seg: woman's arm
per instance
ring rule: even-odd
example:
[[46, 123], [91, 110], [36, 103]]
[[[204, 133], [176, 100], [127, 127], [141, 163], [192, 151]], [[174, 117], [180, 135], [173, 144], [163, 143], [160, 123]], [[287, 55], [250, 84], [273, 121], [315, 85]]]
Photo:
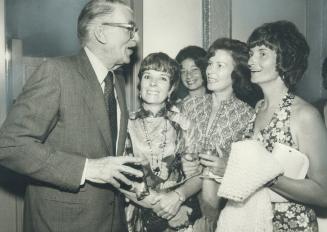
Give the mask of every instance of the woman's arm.
[[307, 175], [307, 179], [301, 180], [297, 180], [281, 176], [275, 184], [271, 188], [278, 193], [286, 197], [306, 204], [310, 204], [325, 207], [327, 206], [327, 131], [323, 121], [318, 111], [308, 104], [303, 102], [302, 104], [294, 105], [294, 109], [292, 113], [293, 117], [291, 117], [291, 131], [299, 146], [299, 150], [303, 153], [306, 154], [309, 159], [309, 169]]
[[219, 198], [217, 195], [220, 184], [215, 181], [216, 180], [209, 179], [205, 179], [203, 180], [202, 191], [202, 196], [203, 202], [213, 208], [218, 209], [219, 203]]
[[138, 205], [143, 207], [146, 208], [153, 208], [154, 206], [153, 202], [155, 197], [157, 196], [157, 193], [151, 190], [150, 189], [150, 194], [143, 199], [141, 200], [137, 200], [136, 194], [133, 192], [127, 191], [122, 189], [118, 189], [125, 195], [125, 197], [132, 201]]
[[[211, 173], [218, 177], [223, 177], [225, 172], [227, 162], [226, 159], [217, 156], [206, 154], [200, 154], [200, 162], [205, 168], [209, 168]], [[218, 190], [220, 185], [219, 183], [212, 179], [204, 179], [203, 181], [202, 194], [204, 203], [208, 204], [210, 207], [218, 209], [219, 205], [220, 199], [217, 195]], [[222, 154], [221, 150], [219, 154]]]
[[197, 176], [195, 176], [184, 183], [183, 185], [176, 189], [170, 192], [166, 193], [162, 193], [158, 195], [153, 203], [158, 203], [161, 207], [155, 211], [158, 215], [164, 218], [169, 219], [176, 215], [176, 214], [180, 208], [180, 206], [184, 203], [186, 199], [198, 192], [201, 188], [202, 184], [202, 180]]

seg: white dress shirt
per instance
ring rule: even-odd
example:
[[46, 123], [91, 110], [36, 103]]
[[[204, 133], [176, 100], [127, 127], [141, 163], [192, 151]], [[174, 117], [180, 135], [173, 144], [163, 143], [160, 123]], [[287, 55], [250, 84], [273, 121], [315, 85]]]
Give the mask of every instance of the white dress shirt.
[[[108, 70], [100, 60], [85, 46], [84, 49], [93, 69], [101, 86], [102, 90], [103, 91], [104, 91], [105, 85], [104, 80], [106, 77], [108, 72], [111, 71], [113, 74], [113, 81], [115, 84], [116, 78], [116, 77], [113, 71], [114, 70]], [[116, 90], [114, 90], [115, 96], [117, 103], [117, 139], [118, 137], [119, 138], [121, 111], [117, 97]], [[82, 186], [85, 182], [85, 178], [88, 161], [88, 159], [86, 159], [86, 160], [81, 181]], [[117, 151], [118, 144], [118, 139], [116, 141], [116, 153]]]

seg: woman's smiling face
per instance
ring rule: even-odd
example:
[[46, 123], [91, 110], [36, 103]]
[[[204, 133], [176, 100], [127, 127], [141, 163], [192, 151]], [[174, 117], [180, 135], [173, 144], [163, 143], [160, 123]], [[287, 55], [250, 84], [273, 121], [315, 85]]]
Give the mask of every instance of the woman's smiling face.
[[181, 79], [184, 85], [189, 91], [196, 90], [202, 87], [204, 83], [201, 71], [199, 67], [197, 66], [196, 65], [193, 59], [187, 58], [181, 62], [182, 69], [181, 70]]
[[141, 80], [140, 87], [141, 97], [145, 104], [160, 105], [166, 100], [169, 94], [170, 89], [170, 76], [171, 75], [166, 72], [159, 71], [153, 70], [146, 70], [143, 74]]
[[261, 84], [272, 81], [279, 77], [279, 75], [276, 69], [277, 53], [273, 50], [264, 45], [259, 45], [261, 46], [256, 46], [250, 49], [250, 57], [248, 62], [251, 72], [251, 81], [254, 83]]
[[206, 70], [207, 78], [207, 85], [208, 89], [214, 92], [220, 92], [230, 88], [231, 90], [232, 88], [232, 84], [231, 73], [233, 72], [234, 68], [234, 61], [229, 51], [223, 50], [217, 50], [214, 56], [210, 57], [208, 61], [208, 65]]

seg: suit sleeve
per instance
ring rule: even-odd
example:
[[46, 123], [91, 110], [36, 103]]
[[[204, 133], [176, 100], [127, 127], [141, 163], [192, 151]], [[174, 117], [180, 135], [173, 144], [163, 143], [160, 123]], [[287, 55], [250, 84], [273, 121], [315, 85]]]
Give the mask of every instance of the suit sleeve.
[[47, 138], [56, 124], [59, 116], [60, 98], [60, 83], [58, 78], [59, 74], [58, 69], [54, 64], [49, 61], [43, 64], [32, 76], [27, 82], [21, 94], [13, 106], [0, 130], [0, 165], [24, 175], [26, 175], [40, 181], [56, 186], [61, 189], [67, 191], [78, 191], [85, 162], [85, 158], [80, 154], [73, 154], [57, 150], [46, 142]]

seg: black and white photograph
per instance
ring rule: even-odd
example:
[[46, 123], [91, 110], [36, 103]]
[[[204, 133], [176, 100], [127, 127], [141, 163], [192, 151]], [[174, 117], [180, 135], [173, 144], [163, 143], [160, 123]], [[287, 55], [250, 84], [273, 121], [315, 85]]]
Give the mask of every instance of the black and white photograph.
[[327, 0], [0, 0], [0, 232], [327, 232]]

